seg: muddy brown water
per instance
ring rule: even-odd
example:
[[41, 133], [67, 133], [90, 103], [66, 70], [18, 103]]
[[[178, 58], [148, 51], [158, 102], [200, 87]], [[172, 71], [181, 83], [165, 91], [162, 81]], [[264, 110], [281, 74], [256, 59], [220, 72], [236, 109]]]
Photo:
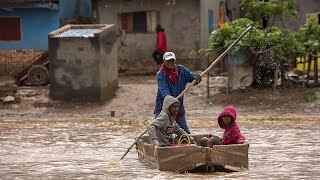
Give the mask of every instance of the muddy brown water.
[[[82, 120], [0, 120], [0, 179], [200, 179], [308, 179], [320, 179], [320, 118], [305, 120], [301, 119], [289, 120], [284, 119], [278, 120], [240, 119], [238, 123], [250, 146], [249, 151], [249, 171], [230, 173], [196, 174], [187, 173], [179, 174], [171, 172], [161, 172], [139, 161], [134, 147], [123, 160], [118, 161], [139, 134], [144, 131], [146, 121], [140, 120], [100, 120], [96, 119]], [[202, 119], [188, 119], [192, 133], [213, 133], [220, 136], [222, 132], [212, 118], [204, 118]]]

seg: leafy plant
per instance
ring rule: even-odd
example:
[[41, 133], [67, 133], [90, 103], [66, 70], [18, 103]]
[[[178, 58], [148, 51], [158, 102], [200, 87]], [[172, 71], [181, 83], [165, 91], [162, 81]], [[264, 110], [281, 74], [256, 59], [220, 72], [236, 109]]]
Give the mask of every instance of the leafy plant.
[[[241, 40], [236, 46], [232, 52], [236, 53], [248, 52], [247, 63], [252, 65], [255, 70], [255, 72], [259, 77], [257, 81], [263, 82], [260, 78], [266, 76], [261, 76], [260, 70], [263, 68], [272, 68], [269, 74], [274, 77], [274, 75], [277, 67], [283, 66], [284, 62], [292, 62], [295, 58], [295, 52], [302, 48], [302, 46], [296, 38], [297, 38], [296, 34], [288, 30], [279, 28], [274, 26], [273, 25], [276, 18], [280, 18], [285, 15], [292, 15], [296, 14], [295, 0], [241, 0], [241, 7], [246, 13], [246, 18], [240, 18], [230, 23], [226, 23], [219, 29], [215, 31], [210, 35], [208, 48], [201, 52], [213, 53], [222, 48], [227, 48], [244, 30], [250, 26], [254, 26], [254, 29]], [[266, 77], [267, 83], [272, 77]], [[264, 20], [268, 21], [267, 26]], [[243, 50], [240, 52], [239, 49]]]
[[[219, 29], [212, 33], [209, 39], [209, 45], [205, 52], [210, 53], [222, 47], [226, 48], [247, 28], [250, 26], [256, 27], [240, 41], [236, 46], [234, 51], [237, 51], [241, 47], [250, 50], [251, 53], [256, 54], [263, 54], [264, 52], [268, 52], [268, 56], [270, 56], [265, 58], [274, 59], [282, 59], [288, 61], [293, 58], [288, 53], [288, 49], [296, 48], [297, 45], [294, 34], [292, 32], [275, 27], [272, 27], [269, 32], [270, 33], [265, 34], [265, 29], [262, 28], [260, 23], [258, 23], [246, 18], [240, 18], [230, 23], [226, 23]], [[253, 63], [253, 59], [251, 63]]]
[[[308, 55], [310, 58], [317, 57], [320, 50], [320, 26], [318, 23], [318, 16], [311, 16], [307, 18], [307, 23], [301, 26], [297, 32], [293, 32], [289, 30], [273, 26], [275, 19], [278, 18], [282, 21], [281, 17], [285, 15], [296, 15], [296, 6], [294, 0], [241, 0], [241, 7], [246, 13], [246, 18], [239, 18], [232, 22], [225, 23], [222, 27], [216, 30], [209, 36], [209, 47], [200, 51], [209, 54], [219, 52], [231, 45], [242, 32], [250, 26], [254, 26], [254, 29], [241, 40], [233, 49], [233, 53], [241, 53], [245, 52], [248, 56], [247, 63], [252, 65], [255, 70], [254, 73], [261, 77], [261, 68], [271, 68], [271, 75], [275, 71], [277, 67], [284, 68], [284, 64], [294, 62], [297, 56]], [[264, 20], [268, 20], [267, 26]]]
[[316, 16], [309, 16], [307, 20], [307, 23], [301, 26], [300, 27], [297, 33], [295, 33], [295, 36], [300, 45], [298, 49], [298, 50], [303, 51], [316, 53], [319, 52], [320, 48], [320, 43], [319, 45], [320, 39], [319, 35], [320, 33], [320, 27], [318, 23], [318, 20]]

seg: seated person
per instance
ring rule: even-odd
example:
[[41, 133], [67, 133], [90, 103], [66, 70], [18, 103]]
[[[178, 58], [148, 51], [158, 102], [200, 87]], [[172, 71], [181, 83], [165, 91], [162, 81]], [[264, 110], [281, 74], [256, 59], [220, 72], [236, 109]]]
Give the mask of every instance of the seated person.
[[211, 147], [214, 145], [240, 144], [245, 143], [245, 139], [243, 135], [242, 135], [238, 126], [236, 122], [236, 109], [232, 106], [226, 106], [218, 118], [218, 123], [221, 128], [224, 129], [223, 138], [217, 139], [219, 138], [209, 137], [211, 138], [203, 137], [200, 141], [200, 145], [204, 147]]
[[241, 133], [239, 128], [236, 122], [236, 110], [232, 105], [225, 107], [223, 111], [219, 116], [218, 119], [218, 123], [221, 128], [224, 129], [223, 137], [221, 141], [222, 146], [223, 145], [232, 144], [241, 144], [245, 142], [245, 138], [244, 137]]
[[184, 135], [188, 136], [188, 134], [181, 128], [179, 126], [176, 122], [176, 117], [178, 113], [180, 104], [178, 99], [172, 96], [166, 96], [164, 99], [161, 112], [160, 113], [157, 117], [151, 124], [147, 126], [148, 134], [149, 132], [149, 137], [151, 144], [158, 146], [171, 146], [176, 145], [175, 141], [174, 140], [174, 134], [180, 136], [184, 134]]

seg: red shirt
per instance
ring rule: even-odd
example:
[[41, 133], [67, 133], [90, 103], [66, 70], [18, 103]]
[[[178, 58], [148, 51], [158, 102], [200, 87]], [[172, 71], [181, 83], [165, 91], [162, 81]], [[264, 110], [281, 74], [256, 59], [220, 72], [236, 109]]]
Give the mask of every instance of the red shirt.
[[[218, 123], [221, 128], [224, 129], [223, 137], [221, 143], [222, 145], [231, 144], [239, 144], [240, 142], [245, 140], [244, 136], [242, 135], [238, 126], [236, 122], [236, 109], [232, 106], [227, 106], [219, 116], [218, 119]], [[229, 115], [233, 117], [233, 122], [228, 126], [225, 125], [221, 117], [225, 115]]]
[[163, 53], [167, 52], [167, 49], [166, 36], [164, 32], [158, 32], [157, 35], [156, 48], [161, 51], [161, 53], [165, 54]]

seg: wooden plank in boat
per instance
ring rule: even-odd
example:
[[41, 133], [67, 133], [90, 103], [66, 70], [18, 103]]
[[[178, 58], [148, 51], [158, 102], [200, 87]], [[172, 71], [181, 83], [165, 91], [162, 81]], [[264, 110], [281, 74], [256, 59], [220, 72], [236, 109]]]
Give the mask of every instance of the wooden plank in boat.
[[[248, 152], [249, 144], [234, 144], [232, 145], [217, 145], [212, 147], [214, 148], [210, 148], [210, 160], [212, 164], [221, 166], [234, 171], [232, 170], [236, 168], [231, 168], [233, 167], [244, 168], [248, 169]], [[229, 168], [226, 167], [231, 167]]]
[[159, 157], [157, 157], [159, 165], [159, 170], [168, 171], [179, 171], [182, 169], [186, 170], [185, 171], [193, 169], [199, 166], [204, 165], [204, 154], [202, 150], [204, 148], [194, 145], [190, 145], [188, 146], [184, 146], [164, 147], [160, 147], [155, 150], [158, 152], [154, 153]]

